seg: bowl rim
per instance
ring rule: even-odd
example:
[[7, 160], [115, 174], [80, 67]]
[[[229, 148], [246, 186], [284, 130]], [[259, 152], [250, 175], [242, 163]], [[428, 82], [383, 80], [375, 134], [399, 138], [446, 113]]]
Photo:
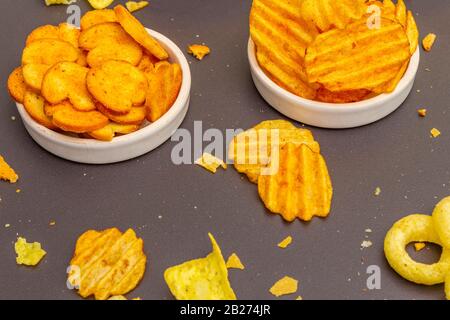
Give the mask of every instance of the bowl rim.
[[66, 145], [71, 145], [75, 147], [102, 149], [108, 149], [114, 147], [119, 147], [137, 142], [142, 139], [152, 135], [162, 130], [178, 117], [177, 116], [182, 113], [190, 96], [191, 82], [191, 74], [189, 65], [185, 56], [179, 47], [171, 40], [159, 32], [146, 28], [147, 32], [151, 35], [163, 45], [174, 53], [170, 60], [177, 60], [181, 67], [183, 74], [182, 85], [180, 91], [176, 100], [168, 112], [155, 122], [141, 128], [135, 132], [125, 135], [116, 137], [111, 141], [104, 141], [75, 137], [62, 133], [57, 132], [46, 127], [33, 120], [27, 112], [22, 104], [16, 103], [22, 119], [26, 124], [30, 126], [41, 135], [52, 141]]
[[291, 103], [301, 105], [305, 108], [316, 111], [339, 113], [351, 113], [357, 111], [364, 111], [380, 105], [387, 102], [396, 96], [402, 93], [414, 79], [419, 66], [420, 56], [419, 46], [411, 57], [408, 67], [399, 83], [394, 91], [390, 93], [384, 93], [368, 99], [361, 101], [349, 103], [330, 103], [317, 101], [304, 98], [296, 95], [279, 86], [271, 79], [266, 74], [259, 65], [256, 58], [256, 47], [251, 37], [250, 36], [248, 44], [248, 56], [251, 69], [253, 74], [262, 82], [274, 93], [278, 96], [281, 96], [286, 99]]

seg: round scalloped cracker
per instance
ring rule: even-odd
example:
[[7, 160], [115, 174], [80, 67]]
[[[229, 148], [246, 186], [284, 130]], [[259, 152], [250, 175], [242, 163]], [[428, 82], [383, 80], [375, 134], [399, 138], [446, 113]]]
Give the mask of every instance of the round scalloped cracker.
[[143, 249], [143, 240], [137, 237], [134, 231], [131, 229], [122, 234], [118, 229], [114, 228], [100, 232], [91, 230], [81, 235], [76, 244], [74, 256], [70, 263], [70, 270], [68, 280], [74, 287], [79, 287], [78, 291], [79, 295], [85, 298], [94, 295], [97, 300], [105, 300], [112, 296], [123, 295], [133, 290], [139, 283], [144, 276], [147, 259]]
[[9, 93], [14, 100], [19, 103], [23, 103], [24, 99], [25, 92], [27, 91], [27, 85], [25, 82], [24, 76], [23, 75], [23, 71], [22, 67], [17, 67], [9, 76], [7, 81], [7, 85]]
[[23, 76], [26, 84], [32, 89], [36, 91], [40, 92], [42, 87], [42, 83], [45, 75], [50, 68], [50, 66], [49, 65], [41, 64], [28, 64], [23, 66]]
[[[446, 197], [437, 204], [434, 210], [432, 215], [434, 223], [434, 227], [444, 247], [449, 248], [450, 250], [450, 197]], [[449, 271], [450, 273], [450, 268]]]
[[42, 39], [59, 39], [59, 29], [57, 26], [51, 25], [43, 25], [33, 30], [28, 36], [26, 40], [26, 45], [28, 45], [37, 40]]
[[79, 29], [72, 25], [67, 23], [62, 23], [58, 26], [59, 36], [60, 39], [68, 42], [78, 49], [79, 46], [79, 41], [80, 33], [81, 33]]
[[141, 46], [131, 39], [131, 41], [126, 40], [124, 41], [119, 40], [117, 41], [112, 40], [110, 41], [106, 40], [90, 51], [87, 56], [87, 62], [90, 67], [95, 67], [99, 66], [105, 62], [111, 60], [116, 60], [128, 62], [134, 66], [138, 65], [141, 60], [143, 56], [143, 52]]
[[53, 66], [46, 74], [42, 83], [42, 94], [46, 100], [52, 104], [60, 103], [67, 99], [71, 102], [75, 109], [82, 111], [91, 111], [96, 109], [95, 104], [86, 87], [86, 76], [89, 70], [89, 69], [72, 62], [62, 62]]
[[82, 31], [79, 39], [79, 43], [80, 47], [86, 50], [91, 50], [95, 48], [101, 44], [101, 43], [106, 41], [110, 43], [111, 41], [122, 42], [130, 42], [134, 41], [131, 36], [127, 34], [120, 24], [112, 22], [108, 22], [95, 25], [88, 29]]
[[45, 101], [43, 97], [38, 94], [31, 91], [27, 91], [24, 96], [23, 104], [25, 109], [32, 119], [33, 118], [36, 122], [50, 129], [56, 129], [56, 126], [52, 122], [50, 118], [46, 115], [44, 111], [44, 107]]
[[119, 115], [129, 113], [133, 106], [139, 106], [143, 104], [145, 100], [148, 87], [148, 82], [144, 73], [129, 63], [120, 61], [108, 61], [100, 66], [91, 69], [87, 76], [87, 87], [92, 95], [111, 112]]
[[432, 264], [425, 264], [416, 262], [411, 258], [406, 250], [407, 245], [414, 242], [427, 242], [436, 244], [441, 246], [442, 244], [437, 233], [431, 216], [418, 214], [414, 214], [401, 219], [394, 224], [387, 234], [384, 243], [384, 250], [386, 258], [392, 268], [400, 275], [404, 278], [414, 283], [426, 285], [433, 285], [443, 283], [446, 275], [450, 269], [450, 248], [443, 248], [439, 262]]
[[105, 107], [99, 103], [97, 105], [97, 109], [101, 112], [111, 120], [119, 124], [130, 125], [141, 125], [145, 119], [146, 115], [146, 110], [145, 106], [136, 107], [132, 107], [132, 109], [127, 114], [121, 115], [117, 115], [111, 112]]
[[160, 45], [158, 41], [153, 38], [146, 30], [139, 20], [136, 19], [126, 8], [121, 5], [117, 5], [114, 9], [117, 18], [119, 22], [125, 30], [131, 36], [154, 56], [161, 60], [165, 60], [169, 58], [169, 56], [165, 49]]
[[56, 112], [63, 109], [72, 109], [73, 107], [68, 100], [58, 104], [51, 104], [47, 102], [45, 102], [44, 107], [44, 113], [50, 118], [52, 118], [55, 112]]
[[138, 130], [140, 126], [138, 125], [129, 125], [110, 122], [109, 124], [102, 128], [98, 130], [91, 132], [88, 133], [88, 135], [98, 140], [105, 141], [109, 141], [113, 140], [114, 137], [118, 135], [124, 135], [132, 133]]
[[159, 62], [160, 61], [156, 58], [150, 55], [146, 54], [144, 54], [141, 60], [137, 66], [139, 69], [145, 73], [153, 72], [155, 69], [155, 64]]
[[32, 63], [41, 64], [53, 65], [59, 62], [63, 61], [74, 62], [78, 60], [80, 53], [80, 51], [69, 43], [68, 42], [56, 39], [39, 39], [34, 41], [25, 47], [22, 57], [22, 64], [24, 65]]
[[59, 128], [64, 131], [76, 133], [85, 133], [94, 131], [102, 128], [108, 124], [109, 122], [108, 118], [101, 113], [97, 111], [89, 111], [85, 112], [79, 111], [72, 107], [63, 107], [53, 112], [52, 123]]
[[110, 9], [102, 9], [100, 10], [92, 10], [87, 12], [81, 19], [81, 30], [85, 30], [95, 25], [108, 22], [118, 22], [114, 10]]

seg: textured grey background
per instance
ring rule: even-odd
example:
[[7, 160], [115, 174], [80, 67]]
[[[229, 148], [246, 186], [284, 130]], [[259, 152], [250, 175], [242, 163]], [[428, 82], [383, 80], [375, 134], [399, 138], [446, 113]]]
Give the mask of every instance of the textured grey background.
[[[424, 287], [411, 284], [397, 276], [385, 262], [382, 246], [385, 233], [395, 220], [414, 212], [430, 213], [438, 199], [450, 194], [449, 127], [449, 29], [450, 4], [448, 0], [406, 1], [415, 14], [423, 36], [432, 31], [439, 35], [432, 53], [422, 55], [420, 68], [413, 93], [398, 111], [378, 123], [358, 129], [337, 131], [312, 128], [321, 145], [332, 175], [335, 192], [332, 213], [326, 220], [316, 219], [307, 225], [298, 221], [288, 224], [267, 212], [258, 198], [257, 188], [232, 169], [212, 175], [197, 166], [174, 166], [169, 159], [174, 143], [168, 142], [157, 150], [138, 159], [114, 165], [90, 166], [72, 163], [58, 158], [41, 149], [28, 135], [6, 90], [6, 79], [11, 70], [19, 63], [25, 37], [34, 27], [49, 23], [55, 24], [66, 20], [65, 6], [46, 7], [41, 0], [2, 0], [0, 25], [1, 63], [0, 152], [21, 175], [18, 185], [0, 184], [0, 299], [78, 299], [77, 295], [65, 288], [66, 269], [78, 236], [88, 229], [101, 229], [116, 226], [124, 230], [131, 227], [144, 239], [149, 261], [145, 277], [139, 287], [128, 296], [146, 299], [172, 299], [162, 277], [165, 268], [193, 258], [205, 256], [210, 250], [207, 234], [210, 230], [220, 243], [225, 255], [237, 252], [247, 267], [245, 271], [230, 271], [230, 281], [240, 299], [272, 299], [267, 289], [285, 274], [299, 279], [299, 293], [306, 299], [440, 299], [444, 297], [443, 286]], [[146, 25], [170, 37], [182, 48], [193, 42], [205, 42], [213, 49], [212, 54], [200, 63], [190, 58], [193, 77], [191, 109], [182, 127], [192, 130], [194, 120], [202, 120], [205, 128], [247, 128], [263, 120], [283, 117], [262, 101], [251, 81], [246, 54], [250, 0], [153, 0], [150, 7], [136, 13]], [[37, 268], [18, 267], [12, 245], [17, 234], [42, 243], [48, 254]], [[367, 265], [380, 265], [382, 272], [382, 290], [366, 291]], [[374, 246], [365, 250], [359, 249], [367, 228], [374, 230], [369, 236]], [[285, 251], [275, 245], [287, 235], [293, 235], [294, 243]], [[423, 120], [416, 115], [416, 108], [429, 108], [429, 115]], [[442, 131], [442, 136], [433, 140], [428, 133], [434, 126]], [[437, 255], [434, 249], [420, 254], [423, 260]], [[372, 195], [378, 185], [383, 192], [378, 198]], [[88, 7], [83, 0], [78, 0], [84, 12]], [[58, 223], [55, 227], [48, 226], [51, 219]], [[8, 223], [12, 226], [8, 229], [2, 227]], [[16, 188], [23, 190], [16, 195]]]

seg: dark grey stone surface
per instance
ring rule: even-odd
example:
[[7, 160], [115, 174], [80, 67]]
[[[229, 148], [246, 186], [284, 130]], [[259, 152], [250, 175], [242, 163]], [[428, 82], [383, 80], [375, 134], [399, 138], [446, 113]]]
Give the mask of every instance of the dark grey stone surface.
[[[67, 17], [64, 6], [45, 7], [43, 1], [3, 0], [0, 4], [2, 15], [0, 23], [1, 64], [0, 151], [21, 175], [18, 185], [0, 184], [0, 299], [78, 299], [77, 295], [66, 288], [66, 268], [70, 260], [77, 237], [88, 229], [101, 229], [116, 226], [124, 230], [131, 227], [144, 239], [149, 261], [145, 277], [139, 287], [128, 296], [146, 299], [172, 299], [163, 279], [164, 268], [205, 255], [211, 250], [206, 233], [213, 232], [226, 255], [236, 251], [248, 269], [244, 271], [230, 271], [230, 281], [240, 299], [272, 299], [267, 289], [285, 274], [299, 279], [299, 294], [308, 299], [444, 299], [443, 286], [425, 287], [412, 284], [400, 278], [388, 267], [383, 254], [383, 238], [394, 221], [411, 213], [430, 213], [439, 199], [450, 194], [449, 63], [449, 24], [450, 6], [447, 0], [405, 1], [415, 13], [422, 35], [436, 32], [439, 38], [432, 52], [422, 55], [419, 73], [412, 94], [398, 111], [380, 122], [358, 129], [336, 131], [313, 128], [314, 135], [321, 145], [329, 166], [335, 189], [332, 214], [325, 220], [316, 219], [309, 224], [298, 222], [288, 224], [267, 212], [258, 197], [257, 188], [232, 169], [212, 175], [197, 166], [175, 166], [169, 161], [174, 142], [169, 142], [150, 154], [128, 162], [104, 166], [88, 166], [62, 160], [41, 149], [28, 135], [6, 90], [6, 77], [19, 62], [26, 35], [38, 25], [63, 22]], [[283, 117], [265, 103], [254, 88], [247, 63], [248, 14], [251, 1], [233, 0], [153, 0], [150, 7], [136, 14], [146, 25], [170, 37], [182, 48], [193, 42], [205, 42], [213, 49], [212, 54], [200, 63], [190, 57], [193, 77], [191, 109], [182, 127], [192, 130], [194, 120], [202, 120], [204, 128], [247, 128], [263, 120]], [[13, 246], [17, 234], [42, 243], [48, 254], [38, 267], [34, 269], [16, 266]], [[366, 291], [366, 268], [370, 265], [381, 266], [382, 290]], [[367, 228], [374, 230], [369, 236], [374, 246], [364, 250], [359, 249]], [[275, 245], [287, 235], [293, 235], [294, 243], [285, 251]], [[434, 126], [443, 132], [441, 137], [431, 140], [429, 132]], [[417, 117], [416, 108], [429, 108], [429, 115], [424, 119]], [[377, 186], [383, 190], [379, 197], [372, 196]], [[83, 0], [78, 0], [84, 12], [88, 7]], [[49, 227], [49, 220], [56, 220], [57, 226]]]

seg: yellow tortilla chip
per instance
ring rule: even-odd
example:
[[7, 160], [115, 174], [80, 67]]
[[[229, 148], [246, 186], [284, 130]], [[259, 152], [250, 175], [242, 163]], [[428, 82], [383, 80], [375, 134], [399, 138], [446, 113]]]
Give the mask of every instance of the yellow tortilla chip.
[[147, 1], [129, 1], [125, 3], [127, 9], [132, 13], [136, 11], [140, 10], [148, 6], [149, 4], [149, 2]]
[[197, 59], [201, 61], [206, 55], [210, 54], [211, 51], [209, 47], [205, 45], [201, 45], [195, 44], [194, 45], [190, 45], [188, 48], [188, 53], [191, 54]]
[[272, 288], [270, 289], [270, 293], [277, 297], [279, 297], [285, 295], [293, 294], [293, 293], [297, 292], [298, 288], [298, 281], [290, 277], [286, 276], [274, 284]]
[[2, 156], [0, 156], [0, 180], [3, 180], [8, 181], [11, 183], [16, 183], [19, 178], [15, 171], [8, 165]]
[[226, 263], [226, 267], [229, 269], [237, 269], [244, 270], [245, 268], [240, 259], [237, 255], [236, 253], [233, 253], [228, 259]]
[[19, 237], [15, 244], [15, 251], [17, 255], [16, 259], [17, 265], [35, 266], [39, 263], [46, 254], [46, 252], [41, 248], [41, 244], [37, 242], [33, 243], [26, 243], [26, 239]]
[[189, 261], [178, 266], [172, 267], [166, 270], [164, 276], [166, 282], [171, 292], [177, 300], [236, 300], [236, 296], [230, 285], [228, 278], [228, 271], [220, 248], [212, 235], [208, 234], [212, 243], [213, 251], [205, 258]]
[[227, 168], [227, 164], [223, 162], [223, 161], [212, 155], [208, 153], [204, 153], [195, 163], [200, 166], [213, 173], [216, 173], [218, 168], [221, 167], [226, 170]]
[[292, 240], [293, 240], [291, 236], [286, 237], [283, 241], [281, 241], [278, 245], [278, 247], [284, 249], [288, 247], [292, 242]]

